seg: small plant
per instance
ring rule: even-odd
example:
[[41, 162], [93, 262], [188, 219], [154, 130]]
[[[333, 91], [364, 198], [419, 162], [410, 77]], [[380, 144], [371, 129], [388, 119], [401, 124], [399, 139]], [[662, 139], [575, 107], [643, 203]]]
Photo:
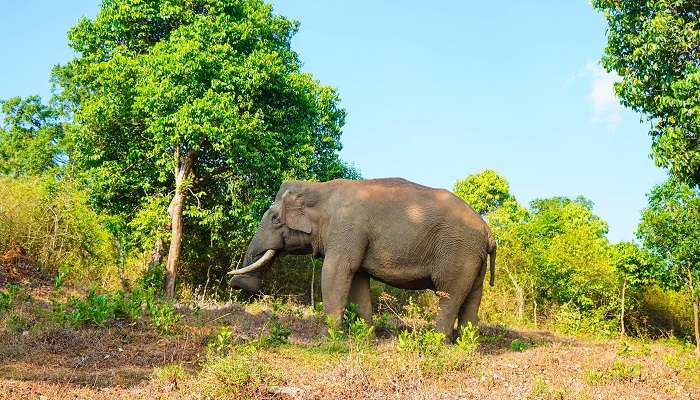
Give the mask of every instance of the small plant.
[[605, 370], [588, 370], [586, 378], [589, 384], [603, 384], [613, 380], [618, 380], [623, 381], [635, 379], [641, 377], [641, 365], [637, 363], [626, 363], [621, 360], [615, 360], [612, 366]]
[[13, 284], [9, 284], [6, 289], [0, 291], [0, 312], [8, 311], [13, 305], [16, 298], [22, 289], [18, 286]]
[[446, 337], [442, 332], [435, 331], [434, 329], [426, 329], [421, 331], [411, 331], [403, 330], [398, 337], [398, 347], [400, 350], [414, 352], [423, 355], [433, 356], [438, 354], [443, 348]]
[[455, 342], [456, 347], [461, 350], [467, 354], [473, 354], [476, 350], [478, 348], [480, 339], [477, 327], [470, 322], [460, 328], [459, 335]]
[[154, 370], [154, 373], [157, 378], [164, 381], [173, 381], [175, 382], [179, 379], [185, 378], [187, 374], [185, 370], [181, 365], [175, 364], [169, 364]]
[[6, 326], [9, 331], [17, 333], [22, 332], [28, 330], [31, 326], [31, 321], [19, 315], [14, 314], [6, 321]]
[[621, 360], [616, 360], [613, 364], [611, 371], [612, 377], [622, 380], [627, 380], [635, 378], [639, 378], [641, 375], [641, 365], [637, 363], [628, 364]]
[[291, 331], [288, 326], [283, 324], [279, 321], [279, 317], [275, 314], [273, 314], [270, 319], [270, 328], [269, 335], [265, 340], [267, 345], [271, 347], [277, 347], [281, 345], [289, 343], [289, 336], [291, 335]]
[[211, 353], [221, 354], [227, 349], [230, 343], [232, 332], [228, 326], [222, 326], [215, 330], [213, 334], [210, 338], [207, 344], [207, 350]]
[[148, 308], [151, 319], [151, 324], [159, 330], [163, 334], [168, 335], [176, 333], [178, 329], [178, 323], [181, 317], [175, 310], [173, 304], [169, 302], [158, 302], [152, 301]]
[[527, 350], [530, 346], [529, 342], [516, 338], [511, 343], [511, 348], [513, 351], [520, 352]]
[[619, 345], [619, 350], [618, 348], [617, 354], [622, 356], [627, 355], [629, 355], [631, 351], [631, 347], [629, 343], [626, 341], [621, 341]]

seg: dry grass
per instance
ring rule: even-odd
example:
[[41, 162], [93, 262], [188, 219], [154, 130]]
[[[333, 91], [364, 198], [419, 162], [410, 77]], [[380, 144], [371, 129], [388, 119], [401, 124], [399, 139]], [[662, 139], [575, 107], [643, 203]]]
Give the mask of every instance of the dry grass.
[[[480, 346], [474, 355], [464, 356], [451, 346], [432, 358], [398, 350], [395, 338], [385, 335], [369, 346], [327, 343], [322, 320], [306, 307], [286, 305], [279, 311], [280, 321], [291, 328], [290, 344], [277, 347], [257, 346], [255, 339], [265, 335], [271, 311], [269, 302], [245, 306], [237, 304], [202, 306], [198, 311], [183, 307], [182, 331], [175, 336], [163, 336], [142, 324], [126, 325], [112, 324], [104, 328], [70, 329], [37, 322], [27, 332], [15, 332], [0, 325], [0, 399], [44, 398], [172, 398], [176, 399], [207, 398], [399, 399], [629, 399], [648, 398], [659, 399], [700, 398], [700, 364], [687, 349], [678, 343], [633, 341], [623, 345], [617, 340], [598, 341], [559, 336], [547, 331], [519, 330], [482, 325]], [[232, 333], [226, 341], [226, 350], [214, 354], [206, 345], [223, 325]], [[43, 303], [37, 297], [18, 308], [28, 316]], [[512, 341], [525, 344], [515, 351]], [[6, 315], [0, 322], [7, 325]]]

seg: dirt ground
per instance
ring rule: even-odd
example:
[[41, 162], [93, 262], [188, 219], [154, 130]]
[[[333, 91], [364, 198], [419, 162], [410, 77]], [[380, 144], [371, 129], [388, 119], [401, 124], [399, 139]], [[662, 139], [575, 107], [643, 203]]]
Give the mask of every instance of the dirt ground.
[[[268, 327], [269, 311], [264, 305], [245, 306], [228, 304], [204, 307], [198, 312], [185, 311], [180, 334], [162, 336], [142, 322], [131, 324], [112, 323], [102, 328], [79, 328], [50, 327], [36, 332], [13, 333], [6, 329], [0, 332], [0, 399], [224, 398], [381, 399], [700, 399], [700, 363], [682, 346], [652, 341], [634, 341], [624, 345], [618, 340], [599, 341], [566, 337], [543, 331], [507, 329], [500, 327], [482, 327], [482, 340], [477, 352], [454, 368], [440, 372], [417, 356], [407, 356], [397, 350], [395, 338], [383, 334], [371, 347], [342, 352], [323, 351], [325, 326], [304, 306], [284, 313], [280, 320], [291, 328], [290, 345], [259, 349], [245, 355], [235, 353], [220, 359], [214, 368], [206, 350], [214, 329], [225, 325], [232, 333], [232, 340], [242, 343], [257, 337]], [[243, 371], [235, 365], [240, 362], [255, 372], [244, 371], [244, 379], [235, 381], [228, 379]], [[516, 339], [528, 347], [516, 350], [512, 342]]]

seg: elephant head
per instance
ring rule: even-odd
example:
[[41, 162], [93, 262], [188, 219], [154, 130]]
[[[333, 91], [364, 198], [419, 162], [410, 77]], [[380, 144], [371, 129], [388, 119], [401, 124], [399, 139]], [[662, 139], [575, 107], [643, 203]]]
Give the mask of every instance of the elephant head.
[[258, 291], [264, 274], [271, 266], [275, 258], [290, 254], [309, 254], [314, 253], [312, 236], [318, 233], [318, 214], [319, 192], [313, 187], [313, 183], [297, 181], [291, 181], [283, 184], [270, 208], [265, 212], [244, 256], [243, 267], [229, 272], [233, 277], [228, 281], [231, 286], [253, 292]]

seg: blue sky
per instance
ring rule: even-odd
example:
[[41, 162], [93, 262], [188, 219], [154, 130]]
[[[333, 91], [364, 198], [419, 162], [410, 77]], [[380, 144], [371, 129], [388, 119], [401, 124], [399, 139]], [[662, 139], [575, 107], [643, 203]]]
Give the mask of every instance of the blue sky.
[[[509, 179], [512, 193], [524, 204], [537, 197], [585, 195], [595, 203], [595, 212], [609, 222], [611, 240], [632, 239], [648, 190], [666, 176], [648, 157], [650, 146], [646, 123], [641, 123], [639, 116], [620, 107], [612, 92], [613, 77], [604, 73], [597, 63], [605, 43], [605, 23], [586, 0], [543, 0], [487, 2], [446, 1], [437, 6], [421, 1], [320, 1], [281, 0], [273, 2], [278, 13], [302, 22], [293, 44], [310, 72], [323, 83], [337, 87], [348, 115], [343, 137], [343, 158], [354, 163], [366, 178], [399, 176], [427, 185], [450, 189], [457, 179], [490, 167]], [[0, 13], [0, 98], [38, 94], [47, 99], [50, 95], [49, 73], [54, 64], [66, 62], [73, 55], [67, 46], [66, 31], [82, 15], [95, 16], [99, 1], [5, 0]]]

